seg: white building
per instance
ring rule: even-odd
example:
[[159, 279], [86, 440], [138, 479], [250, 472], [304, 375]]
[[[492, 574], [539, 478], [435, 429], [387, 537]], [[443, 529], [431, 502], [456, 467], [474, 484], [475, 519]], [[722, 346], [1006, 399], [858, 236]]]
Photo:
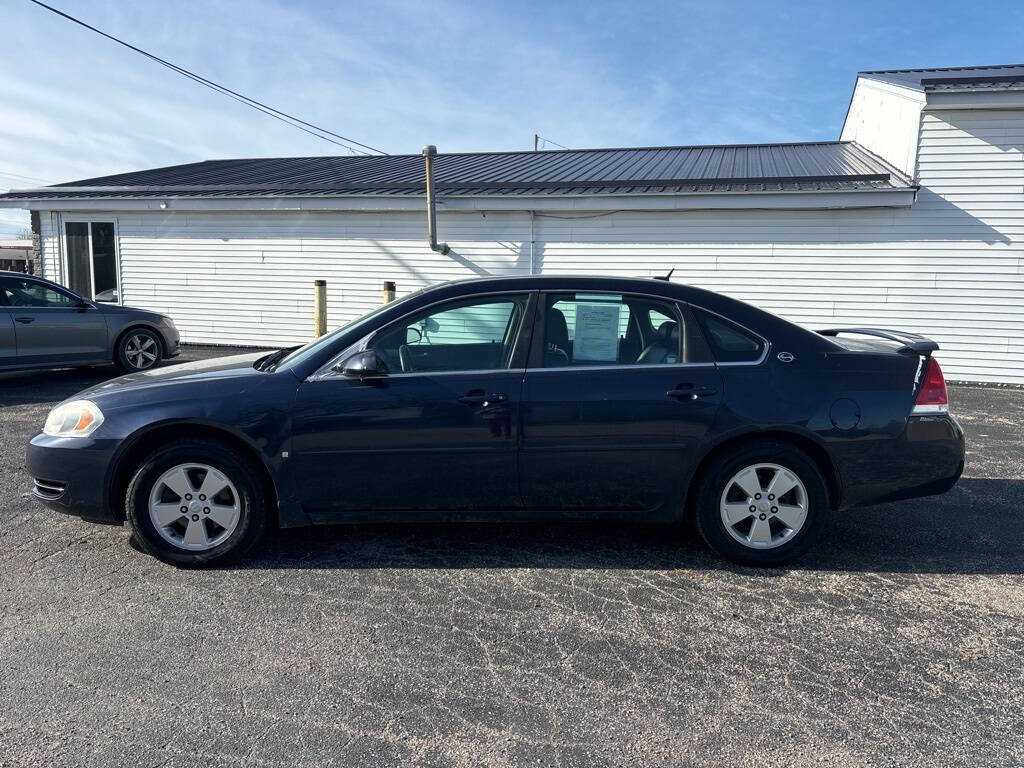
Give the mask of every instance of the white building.
[[859, 73], [839, 143], [440, 155], [436, 161], [439, 237], [452, 247], [447, 255], [430, 250], [425, 233], [423, 158], [412, 156], [295, 158], [216, 161], [124, 174], [0, 196], [0, 204], [38, 212], [42, 273], [75, 288], [172, 315], [187, 342], [274, 345], [301, 342], [312, 335], [312, 280], [328, 280], [329, 326], [338, 324], [378, 304], [382, 280], [395, 280], [399, 295], [436, 281], [480, 275], [561, 272], [661, 275], [735, 296], [812, 327], [875, 326], [923, 333], [939, 341], [946, 375], [955, 379], [1024, 384], [1024, 66]]
[[32, 253], [32, 240], [19, 238], [15, 239], [0, 239], [0, 269], [22, 272], [26, 272], [30, 269]]

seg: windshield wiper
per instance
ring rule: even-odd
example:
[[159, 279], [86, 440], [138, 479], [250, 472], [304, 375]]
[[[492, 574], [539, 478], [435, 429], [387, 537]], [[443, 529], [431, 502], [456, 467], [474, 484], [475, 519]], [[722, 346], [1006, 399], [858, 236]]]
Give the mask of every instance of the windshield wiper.
[[254, 364], [254, 368], [261, 371], [265, 371], [272, 370], [272, 367], [275, 366], [285, 357], [300, 346], [300, 345], [290, 347], [282, 348], [268, 355], [258, 359]]

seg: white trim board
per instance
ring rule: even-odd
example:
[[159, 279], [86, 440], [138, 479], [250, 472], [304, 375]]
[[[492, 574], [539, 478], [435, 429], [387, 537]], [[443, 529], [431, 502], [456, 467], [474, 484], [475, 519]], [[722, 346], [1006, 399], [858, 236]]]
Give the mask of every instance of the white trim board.
[[[916, 189], [867, 189], [859, 191], [809, 192], [780, 192], [667, 195], [644, 194], [543, 197], [510, 196], [442, 197], [436, 202], [441, 210], [460, 211], [642, 211], [665, 210], [821, 210], [851, 208], [909, 208], [915, 201]], [[20, 201], [0, 200], [0, 207], [71, 211], [292, 211], [425, 211], [424, 197], [420, 196], [350, 196], [305, 198], [301, 197], [178, 197], [170, 196], [154, 199], [122, 198], [58, 198]]]

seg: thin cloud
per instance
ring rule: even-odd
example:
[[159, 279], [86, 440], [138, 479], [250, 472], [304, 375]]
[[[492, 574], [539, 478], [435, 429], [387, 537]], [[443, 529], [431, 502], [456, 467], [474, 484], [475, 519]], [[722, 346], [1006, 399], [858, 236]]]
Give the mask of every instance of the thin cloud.
[[[535, 131], [569, 147], [820, 140], [836, 138], [857, 69], [1017, 61], [1023, 10], [1009, 6], [946, 6], [941, 13], [922, 16], [915, 7], [870, 0], [855, 6], [807, 3], [791, 6], [750, 1], [655, 0], [649, 3], [580, 0], [555, 3], [527, 0], [515, 5], [437, 0], [426, 7], [418, 0], [377, 0], [365, 3], [175, 0], [154, 4], [99, 0], [81, 5], [62, 0], [58, 5], [107, 31], [260, 100], [389, 152], [416, 152], [427, 142], [447, 151], [528, 149]], [[0, 27], [8, 29], [0, 72], [0, 170], [59, 181], [212, 158], [251, 156], [334, 154], [345, 152], [209, 91], [125, 49], [24, 2], [0, 3]], [[26, 186], [3, 178], [2, 186]]]

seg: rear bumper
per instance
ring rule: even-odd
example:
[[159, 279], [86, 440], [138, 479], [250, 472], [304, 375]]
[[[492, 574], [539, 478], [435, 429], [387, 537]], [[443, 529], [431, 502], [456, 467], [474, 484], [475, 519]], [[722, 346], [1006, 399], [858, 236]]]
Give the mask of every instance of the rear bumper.
[[26, 464], [33, 483], [32, 492], [34, 497], [49, 507], [63, 513], [77, 515], [96, 522], [116, 523], [120, 520], [108, 504], [109, 470], [118, 440], [93, 440], [89, 438], [57, 438], [40, 434], [32, 439], [27, 449]]
[[842, 469], [843, 479], [843, 507], [858, 506], [943, 493], [951, 489], [963, 474], [965, 459], [965, 443], [963, 430], [952, 416], [943, 415], [910, 417], [903, 435], [885, 445], [871, 445], [868, 450], [848, 457]]

